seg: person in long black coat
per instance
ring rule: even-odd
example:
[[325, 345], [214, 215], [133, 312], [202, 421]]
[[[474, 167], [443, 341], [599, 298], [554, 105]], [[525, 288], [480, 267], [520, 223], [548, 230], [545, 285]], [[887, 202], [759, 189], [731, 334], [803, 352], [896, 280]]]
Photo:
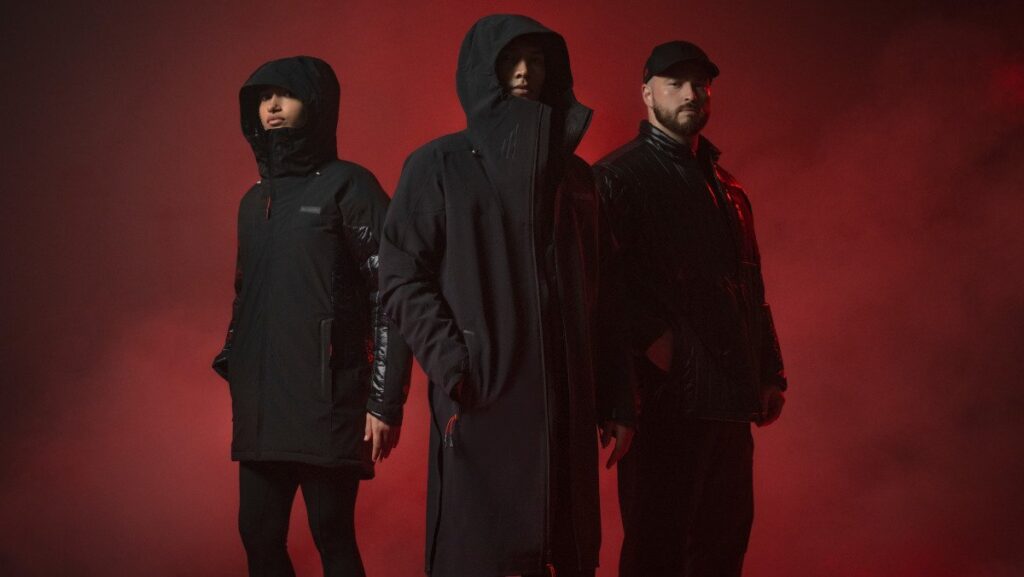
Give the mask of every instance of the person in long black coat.
[[239, 92], [242, 131], [254, 151], [261, 179], [242, 197], [238, 217], [238, 253], [233, 311], [226, 342], [212, 367], [230, 383], [233, 416], [232, 459], [240, 462], [240, 501], [239, 526], [252, 576], [294, 576], [286, 548], [289, 515], [297, 488], [301, 485], [313, 537], [321, 554], [325, 576], [362, 576], [363, 568], [355, 539], [353, 515], [359, 481], [374, 476], [374, 462], [386, 457], [398, 440], [411, 369], [411, 352], [383, 315], [377, 287], [378, 244], [389, 200], [369, 170], [337, 158], [336, 135], [340, 88], [332, 68], [320, 59], [301, 56], [268, 62], [255, 71]]
[[563, 576], [594, 574], [600, 541], [597, 427], [602, 426], [604, 443], [617, 439], [612, 463], [624, 453], [631, 437], [634, 406], [628, 353], [617, 340], [620, 334], [613, 271], [614, 245], [601, 222], [598, 199], [589, 166], [574, 154], [592, 113], [575, 99], [566, 44], [561, 36], [524, 16], [494, 15], [478, 21], [466, 36], [459, 53], [456, 86], [469, 125], [464, 131], [439, 138], [415, 151], [407, 160], [387, 219], [381, 249], [381, 286], [386, 313], [394, 319], [427, 374], [432, 417], [428, 486], [426, 571], [435, 577], [491, 577], [540, 573], [554, 568]]

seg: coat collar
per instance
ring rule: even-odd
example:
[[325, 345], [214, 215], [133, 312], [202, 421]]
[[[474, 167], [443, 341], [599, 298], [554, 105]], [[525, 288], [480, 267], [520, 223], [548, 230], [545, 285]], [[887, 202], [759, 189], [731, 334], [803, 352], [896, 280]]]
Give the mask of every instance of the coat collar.
[[[658, 150], [672, 157], [685, 158], [695, 158], [689, 147], [675, 140], [646, 120], [642, 120], [639, 128], [640, 138]], [[697, 158], [710, 158], [712, 163], [716, 163], [722, 152], [701, 134], [698, 138]]]

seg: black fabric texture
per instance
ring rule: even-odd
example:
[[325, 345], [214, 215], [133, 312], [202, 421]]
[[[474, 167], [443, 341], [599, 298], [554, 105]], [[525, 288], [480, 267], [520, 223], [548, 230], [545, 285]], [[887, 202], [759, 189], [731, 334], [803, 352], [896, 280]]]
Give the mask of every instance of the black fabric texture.
[[640, 380], [640, 386], [661, 386], [660, 403], [672, 403], [679, 414], [692, 414], [702, 418], [741, 421], [755, 420], [761, 412], [761, 390], [771, 385], [787, 388], [781, 355], [765, 293], [750, 203], [741, 186], [718, 163], [719, 151], [701, 136], [697, 154], [644, 121], [636, 138], [595, 164], [597, 184], [621, 249], [631, 345], [634, 353], [641, 356], [660, 335], [671, 329], [673, 336], [673, 364], [670, 377], [658, 385]]
[[287, 549], [287, 537], [292, 507], [297, 490], [301, 487], [311, 533], [320, 554], [324, 577], [364, 577], [365, 573], [355, 535], [354, 517], [359, 478], [354, 472], [341, 468], [329, 468], [290, 462], [241, 462], [239, 472], [239, 528], [246, 554], [250, 577], [294, 577], [295, 573]]
[[[573, 153], [589, 122], [590, 110], [576, 102], [564, 39], [528, 17], [497, 14], [478, 21], [465, 36], [459, 56], [455, 86], [467, 118], [467, 129], [426, 144], [407, 158], [387, 221], [381, 251], [381, 283], [386, 313], [395, 320], [428, 376], [432, 416], [428, 484], [426, 570], [437, 577], [517, 575], [543, 571], [550, 557], [553, 503], [551, 459], [563, 459], [572, 487], [568, 501], [556, 504], [571, 515], [576, 565], [587, 570], [596, 566], [600, 539], [596, 424], [604, 419], [632, 420], [634, 410], [628, 353], [618, 338], [614, 288], [604, 286], [614, 266], [614, 244], [604, 226], [590, 167]], [[495, 69], [498, 54], [511, 40], [527, 34], [537, 35], [544, 48], [547, 78], [540, 102], [510, 97], [501, 87]], [[565, 434], [553, 435], [551, 387], [562, 387]], [[559, 355], [565, 367], [563, 384], [551, 382], [551, 355]]]
[[753, 443], [749, 423], [704, 420], [678, 416], [669, 405], [646, 404], [641, 424], [630, 451], [619, 464], [619, 498], [624, 534], [619, 566], [620, 577], [738, 577], [741, 573], [754, 515], [752, 469]]
[[[761, 394], [769, 385], [786, 389], [782, 360], [765, 294], [751, 208], [742, 187], [718, 164], [719, 152], [704, 136], [699, 138], [696, 152], [644, 121], [638, 136], [594, 166], [599, 188], [620, 246], [630, 322], [628, 328], [642, 400], [638, 431], [630, 451], [619, 464], [619, 499], [625, 533], [619, 568], [621, 577], [739, 577], [753, 519], [751, 422], [761, 417]], [[673, 338], [672, 365], [666, 373], [646, 357], [647, 348], [667, 330]]]
[[[290, 461], [356, 468], [365, 479], [373, 476], [369, 443], [362, 441], [367, 411], [389, 423], [400, 424], [411, 371], [411, 352], [382, 312], [377, 283], [379, 241], [389, 201], [374, 176], [362, 166], [336, 158], [335, 132], [338, 115], [338, 83], [329, 66], [313, 57], [295, 57], [268, 63], [257, 70], [241, 90], [243, 131], [252, 146], [263, 178], [242, 197], [238, 215], [238, 254], [233, 312], [225, 346], [214, 362], [214, 368], [230, 382], [233, 417], [232, 459], [243, 461]], [[302, 100], [306, 121], [300, 128], [265, 131], [259, 125], [257, 103], [259, 88], [268, 84], [284, 87]]]

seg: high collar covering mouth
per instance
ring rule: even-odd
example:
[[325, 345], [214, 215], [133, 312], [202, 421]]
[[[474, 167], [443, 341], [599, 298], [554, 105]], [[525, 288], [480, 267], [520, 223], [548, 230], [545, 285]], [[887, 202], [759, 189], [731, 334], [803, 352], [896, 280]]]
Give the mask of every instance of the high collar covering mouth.
[[[286, 174], [303, 174], [311, 172], [326, 161], [337, 158], [336, 132], [339, 114], [340, 86], [333, 69], [321, 59], [308, 56], [295, 56], [271, 61], [262, 65], [252, 74], [239, 91], [241, 126], [243, 134], [253, 149], [261, 176], [278, 176]], [[303, 103], [303, 122], [299, 127], [267, 130], [262, 127], [258, 112], [260, 92], [265, 86], [277, 86], [286, 89]]]
[[467, 33], [461, 45], [456, 76], [457, 91], [460, 102], [470, 124], [501, 112], [504, 104], [511, 97], [499, 78], [496, 69], [499, 54], [512, 40], [525, 35], [538, 35], [545, 57], [545, 80], [541, 98], [544, 103], [557, 109], [566, 109], [576, 103], [572, 90], [573, 83], [566, 44], [563, 37], [533, 19], [522, 15], [498, 14], [485, 17], [477, 21]]

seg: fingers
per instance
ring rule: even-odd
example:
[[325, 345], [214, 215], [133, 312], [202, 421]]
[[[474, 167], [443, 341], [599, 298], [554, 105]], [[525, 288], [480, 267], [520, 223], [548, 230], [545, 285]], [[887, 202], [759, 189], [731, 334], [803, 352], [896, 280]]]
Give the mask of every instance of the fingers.
[[610, 425], [609, 430], [614, 429], [615, 446], [606, 464], [606, 468], [610, 468], [615, 465], [625, 456], [629, 449], [634, 432], [631, 428], [619, 425]]
[[774, 423], [781, 416], [784, 400], [780, 398], [770, 407], [766, 418], [766, 425]]
[[384, 449], [384, 444], [386, 441], [386, 431], [387, 425], [370, 413], [367, 413], [363, 442], [372, 441], [371, 454], [371, 461], [377, 462], [383, 458], [381, 454]]
[[381, 458], [383, 439], [382, 440], [383, 435], [381, 430], [375, 425], [372, 432], [372, 445], [371, 460], [374, 462], [378, 462]]
[[765, 408], [762, 412], [759, 419], [756, 423], [758, 427], [768, 426], [775, 422], [780, 416], [786, 399], [781, 395], [774, 395], [767, 400]]
[[371, 441], [371, 460], [376, 463], [382, 461], [388, 457], [393, 449], [397, 446], [401, 427], [399, 426], [391, 426], [371, 414], [367, 414], [367, 423], [364, 437], [364, 441]]
[[399, 441], [401, 430], [401, 425], [397, 426], [392, 426], [390, 438], [391, 438], [391, 449], [397, 448]]
[[619, 461], [625, 453], [626, 444], [620, 439], [616, 438], [615, 446], [606, 464], [606, 469], [609, 469], [619, 462]]
[[600, 426], [600, 443], [602, 448], [607, 448], [608, 444], [609, 444], [612, 437], [612, 423], [605, 423]]
[[380, 448], [379, 461], [382, 461], [387, 458], [390, 454], [392, 447], [390, 440], [390, 435], [388, 431], [385, 430], [381, 432], [380, 439]]

